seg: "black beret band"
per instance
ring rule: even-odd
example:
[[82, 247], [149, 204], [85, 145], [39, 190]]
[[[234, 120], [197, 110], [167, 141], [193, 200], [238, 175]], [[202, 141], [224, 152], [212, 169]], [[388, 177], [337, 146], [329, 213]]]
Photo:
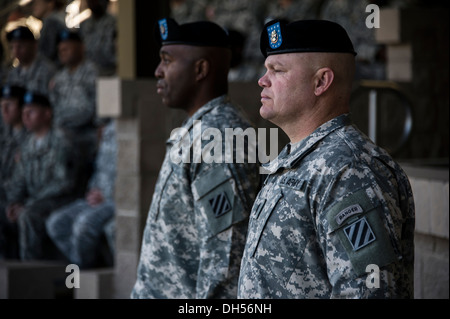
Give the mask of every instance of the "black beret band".
[[48, 98], [45, 96], [41, 94], [29, 91], [27, 91], [24, 96], [24, 106], [31, 104], [37, 105], [42, 107], [51, 108], [51, 104]]
[[21, 26], [7, 33], [6, 37], [8, 42], [10, 42], [14, 40], [30, 40], [34, 41], [35, 39], [34, 35], [29, 28], [24, 26]]
[[193, 22], [180, 25], [172, 18], [165, 18], [158, 21], [155, 26], [154, 33], [155, 38], [159, 45], [165, 45], [182, 44], [194, 46], [198, 46], [219, 47], [228, 48], [230, 44], [228, 33], [218, 25], [212, 22], [204, 21]]
[[349, 53], [356, 55], [353, 45], [345, 29], [337, 23], [325, 20], [303, 20], [290, 23], [284, 20], [273, 20], [266, 24], [261, 34], [260, 43], [260, 47], [262, 54], [266, 57], [269, 55], [278, 54], [300, 52], [324, 52]]

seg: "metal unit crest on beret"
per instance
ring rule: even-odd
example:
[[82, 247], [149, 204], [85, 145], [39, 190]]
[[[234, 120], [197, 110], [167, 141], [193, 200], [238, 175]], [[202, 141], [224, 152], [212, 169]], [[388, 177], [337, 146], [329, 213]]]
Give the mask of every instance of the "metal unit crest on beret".
[[283, 41], [281, 32], [280, 23], [278, 22], [274, 24], [268, 27], [267, 26], [267, 31], [269, 38], [269, 42], [270, 46], [272, 49], [276, 49], [280, 47]]
[[163, 41], [167, 40], [168, 36], [168, 26], [167, 21], [166, 19], [162, 19], [158, 21], [159, 24], [160, 34]]

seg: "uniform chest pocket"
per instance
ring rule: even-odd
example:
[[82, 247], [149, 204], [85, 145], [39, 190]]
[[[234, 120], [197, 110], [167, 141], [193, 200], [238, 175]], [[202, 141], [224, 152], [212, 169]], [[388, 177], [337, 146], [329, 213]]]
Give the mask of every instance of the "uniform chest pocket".
[[250, 231], [248, 237], [248, 242], [251, 243], [249, 247], [249, 256], [253, 258], [263, 235], [265, 227], [276, 206], [283, 197], [282, 189], [277, 189], [276, 193], [272, 193], [270, 198], [259, 199], [255, 204], [250, 223]]

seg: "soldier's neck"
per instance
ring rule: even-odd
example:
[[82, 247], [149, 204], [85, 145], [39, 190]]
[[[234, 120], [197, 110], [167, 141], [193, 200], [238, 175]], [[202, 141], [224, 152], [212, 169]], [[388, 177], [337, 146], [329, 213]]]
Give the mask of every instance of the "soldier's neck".
[[78, 61], [67, 65], [67, 68], [71, 74], [72, 73], [75, 72], [83, 62], [84, 61], [83, 59]]
[[47, 135], [50, 131], [51, 128], [49, 127], [43, 127], [37, 130], [33, 131], [33, 136], [34, 134], [35, 139], [41, 139]]

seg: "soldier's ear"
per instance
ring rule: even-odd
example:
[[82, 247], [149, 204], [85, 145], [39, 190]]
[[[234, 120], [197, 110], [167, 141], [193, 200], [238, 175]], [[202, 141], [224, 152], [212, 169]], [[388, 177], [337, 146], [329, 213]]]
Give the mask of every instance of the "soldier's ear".
[[200, 81], [206, 78], [210, 71], [210, 62], [206, 59], [203, 58], [196, 61], [195, 67], [196, 77], [196, 81]]
[[51, 108], [45, 108], [45, 112], [44, 112], [46, 119], [51, 120], [53, 116], [53, 112]]
[[325, 67], [327, 68], [322, 68], [317, 71], [315, 77], [315, 90], [314, 92], [316, 96], [319, 96], [326, 92], [334, 81], [334, 73], [332, 69]]

